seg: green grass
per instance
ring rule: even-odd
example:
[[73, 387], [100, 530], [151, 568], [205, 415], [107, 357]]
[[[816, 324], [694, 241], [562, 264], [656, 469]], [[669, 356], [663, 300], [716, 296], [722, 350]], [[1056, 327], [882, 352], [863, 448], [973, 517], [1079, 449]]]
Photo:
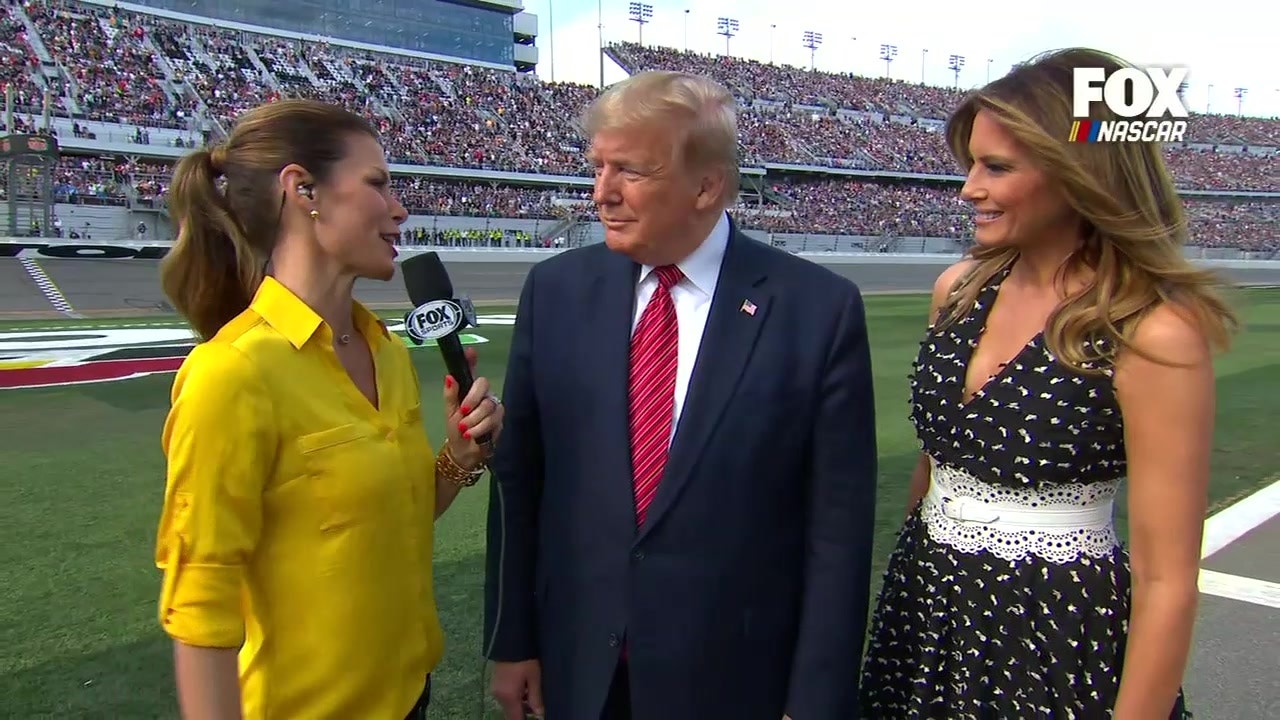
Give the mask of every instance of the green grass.
[[[5, 461], [0, 480], [0, 649], [0, 698], [9, 717], [175, 718], [169, 645], [154, 619], [159, 577], [151, 558], [164, 472], [158, 441], [172, 375], [163, 375], [122, 382], [35, 390], [0, 391], [0, 451]], [[1248, 326], [1235, 348], [1218, 362], [1219, 404], [1212, 497], [1215, 510], [1257, 488], [1280, 467], [1280, 444], [1275, 442], [1273, 398], [1280, 397], [1280, 291], [1246, 291], [1237, 296]], [[465, 492], [437, 527], [437, 599], [449, 642], [444, 663], [437, 671], [432, 718], [474, 718], [481, 691], [479, 656], [486, 490], [479, 486]], [[926, 298], [896, 295], [868, 298], [876, 384], [881, 468], [876, 557], [879, 573], [902, 515], [908, 476], [917, 446], [906, 419], [906, 377], [921, 335]], [[479, 347], [482, 373], [501, 380], [510, 327], [486, 326], [478, 332], [491, 340]], [[428, 405], [438, 402], [436, 379], [444, 372], [437, 352], [426, 348], [413, 352]], [[35, 321], [0, 325], [2, 329], [53, 327], [57, 322]], [[429, 433], [438, 441], [442, 432], [440, 419], [430, 416]], [[129, 318], [117, 324], [164, 321], [160, 318]], [[99, 325], [107, 321], [66, 321], [65, 326]], [[486, 307], [481, 313], [511, 311]]]

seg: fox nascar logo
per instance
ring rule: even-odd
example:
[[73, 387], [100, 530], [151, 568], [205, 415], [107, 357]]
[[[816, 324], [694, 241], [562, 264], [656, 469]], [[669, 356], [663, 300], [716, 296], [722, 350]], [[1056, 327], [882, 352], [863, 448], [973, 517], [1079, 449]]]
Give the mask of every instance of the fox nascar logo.
[[[1186, 134], [1188, 111], [1180, 93], [1188, 73], [1187, 68], [1131, 68], [1125, 67], [1108, 74], [1104, 68], [1073, 68], [1073, 121], [1068, 140], [1074, 142], [1182, 142]], [[1104, 120], [1090, 119], [1090, 108], [1100, 101], [1120, 120]]]
[[464, 298], [459, 300], [443, 299], [429, 301], [417, 307], [406, 315], [404, 324], [407, 336], [417, 345], [430, 340], [438, 340], [455, 332], [468, 325], [474, 325], [476, 321], [474, 311], [469, 301]]

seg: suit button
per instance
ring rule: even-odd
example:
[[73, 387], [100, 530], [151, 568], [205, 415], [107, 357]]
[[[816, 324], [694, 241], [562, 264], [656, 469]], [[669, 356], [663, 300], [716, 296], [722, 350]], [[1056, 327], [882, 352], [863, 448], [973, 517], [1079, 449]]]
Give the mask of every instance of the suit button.
[[638, 549], [633, 552], [632, 556], [634, 560], [639, 561], [645, 559], [645, 555], [644, 550]]
[[609, 643], [610, 647], [618, 647], [620, 644], [620, 639], [618, 635], [612, 632], [609, 637]]

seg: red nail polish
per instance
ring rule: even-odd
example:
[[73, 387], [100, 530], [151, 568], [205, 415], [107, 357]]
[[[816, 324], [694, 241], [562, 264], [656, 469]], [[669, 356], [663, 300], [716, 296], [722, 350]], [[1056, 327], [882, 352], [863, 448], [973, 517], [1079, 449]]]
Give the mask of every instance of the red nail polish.
[[460, 411], [463, 416], [469, 415], [470, 411], [471, 411], [469, 407], [465, 406], [461, 406]]
[[454, 381], [451, 376], [445, 375], [445, 381], [446, 387], [452, 389]]
[[468, 429], [465, 423], [459, 423], [459, 431], [463, 433], [465, 435], [468, 431]]
[[471, 435], [469, 431], [463, 431], [462, 435], [464, 439], [470, 439]]

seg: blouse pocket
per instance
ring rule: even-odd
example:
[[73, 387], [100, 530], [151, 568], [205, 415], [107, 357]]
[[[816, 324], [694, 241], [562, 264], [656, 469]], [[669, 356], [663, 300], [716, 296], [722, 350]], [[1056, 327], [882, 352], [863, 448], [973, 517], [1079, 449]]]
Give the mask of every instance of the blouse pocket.
[[310, 455], [355, 441], [372, 434], [372, 428], [360, 423], [352, 423], [305, 435], [298, 438], [299, 449], [305, 455]]
[[388, 457], [384, 434], [368, 423], [350, 423], [299, 437], [296, 443], [304, 464], [306, 476], [318, 503], [320, 531], [332, 532], [376, 521], [393, 501], [397, 465], [395, 457]]

